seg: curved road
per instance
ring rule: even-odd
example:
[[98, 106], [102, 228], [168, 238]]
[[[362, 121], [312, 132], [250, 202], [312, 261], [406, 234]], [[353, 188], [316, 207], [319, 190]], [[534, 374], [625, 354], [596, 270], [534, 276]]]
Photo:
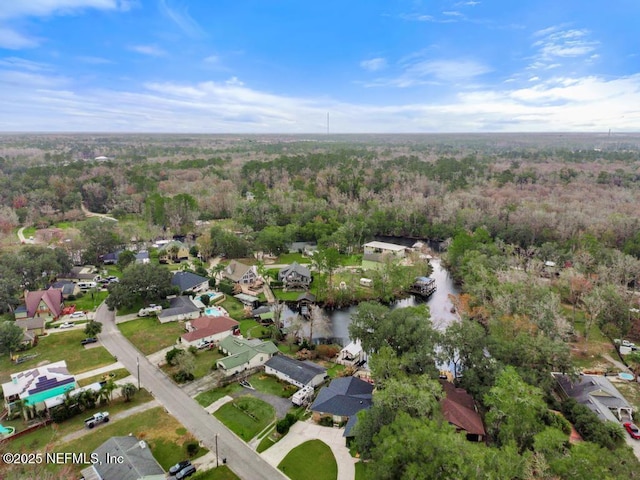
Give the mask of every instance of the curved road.
[[118, 360], [135, 376], [139, 365], [141, 384], [179, 421], [211, 452], [216, 452], [216, 436], [218, 436], [218, 452], [221, 464], [225, 457], [229, 466], [240, 478], [247, 480], [258, 480], [287, 479], [282, 473], [272, 466], [214, 417], [208, 414], [201, 406], [175, 385], [122, 335], [115, 323], [115, 313], [109, 310], [104, 303], [97, 309], [95, 319], [104, 326], [99, 338], [103, 344], [111, 354], [117, 356]]

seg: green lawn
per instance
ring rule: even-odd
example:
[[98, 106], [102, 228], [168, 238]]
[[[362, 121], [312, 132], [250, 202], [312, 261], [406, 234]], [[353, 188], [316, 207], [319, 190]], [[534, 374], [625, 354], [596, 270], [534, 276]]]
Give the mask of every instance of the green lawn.
[[31, 369], [44, 362], [50, 363], [65, 360], [70, 373], [75, 374], [80, 373], [113, 363], [113, 358], [105, 348], [101, 346], [86, 349], [80, 343], [86, 336], [82, 329], [49, 334], [45, 336], [39, 337], [38, 345], [26, 351], [18, 353], [22, 355], [38, 354], [36, 357], [19, 364], [12, 363], [7, 355], [0, 357], [0, 384], [10, 380], [9, 374]]
[[308, 257], [304, 257], [301, 253], [296, 252], [294, 253], [285, 253], [280, 255], [275, 262], [277, 264], [290, 264], [294, 262], [301, 264], [308, 264], [312, 262]]
[[288, 398], [294, 394], [299, 388], [281, 380], [271, 375], [266, 375], [263, 371], [262, 373], [258, 372], [250, 376], [248, 380], [254, 388], [262, 392], [269, 393], [284, 398]]
[[228, 466], [224, 465], [206, 471], [198, 472], [193, 476], [192, 475], [191, 480], [240, 480], [240, 478], [231, 471]]
[[280, 470], [293, 480], [306, 480], [312, 478], [315, 480], [335, 480], [337, 477], [337, 463], [329, 446], [319, 440], [309, 440], [291, 450], [278, 466]]
[[68, 304], [75, 304], [76, 310], [89, 311], [93, 311], [106, 299], [108, 295], [108, 291], [99, 291], [95, 292], [89, 292], [76, 296], [75, 300], [65, 302]]
[[[174, 417], [165, 412], [164, 408], [156, 407], [119, 421], [113, 422], [95, 429], [90, 434], [68, 443], [56, 444], [54, 451], [75, 452], [91, 452], [112, 436], [126, 436], [130, 433], [147, 442], [156, 460], [166, 471], [172, 465], [184, 459], [186, 455], [184, 444], [193, 438]], [[203, 455], [208, 451], [201, 448], [196, 457]]]
[[244, 389], [236, 382], [235, 382], [228, 385], [221, 387], [216, 388], [203, 392], [199, 394], [194, 398], [201, 406], [206, 407], [223, 397], [232, 393]]
[[86, 378], [78, 381], [78, 385], [82, 387], [93, 383], [98, 382], [105, 380], [108, 375], [112, 377], [114, 381], [120, 380], [130, 375], [130, 372], [125, 368], [120, 368], [111, 371], [106, 374], [101, 374]]
[[330, 367], [327, 370], [327, 375], [331, 378], [335, 378], [339, 376], [339, 373], [345, 370], [345, 365], [332, 363]]
[[299, 296], [304, 292], [300, 291], [286, 291], [286, 292], [282, 289], [272, 289], [274, 295], [278, 300], [283, 301], [290, 301], [292, 302], [297, 300]]
[[143, 354], [148, 355], [162, 349], [176, 344], [177, 339], [185, 332], [184, 324], [180, 322], [170, 322], [161, 324], [156, 317], [147, 317], [122, 323], [118, 325], [123, 335], [140, 350]]
[[244, 306], [241, 302], [232, 296], [226, 295], [225, 300], [219, 305], [226, 309], [230, 317], [236, 320], [240, 321], [246, 318]]
[[243, 319], [245, 320], [240, 320], [240, 324], [239, 327], [240, 331], [243, 336], [243, 337], [248, 338], [248, 334], [250, 330], [260, 325], [258, 322], [253, 319]]
[[[111, 416], [141, 404], [151, 401], [153, 398], [146, 390], [142, 389], [136, 393], [131, 402], [125, 402], [121, 397], [113, 400], [112, 402], [106, 405], [102, 405], [84, 412], [59, 424], [54, 424], [44, 427], [11, 441], [10, 445], [13, 451], [19, 451], [23, 450], [31, 451], [42, 450], [47, 445], [51, 443], [58, 443], [62, 437], [75, 431], [84, 429], [84, 419], [99, 411], [108, 411]], [[26, 426], [22, 420], [18, 419], [10, 422], [4, 421], [2, 422], [4, 426], [10, 425], [15, 427], [17, 432], [23, 430]]]
[[[209, 350], [198, 350], [195, 356], [194, 361], [195, 366], [194, 375], [195, 379], [201, 378], [210, 373], [217, 360], [225, 356], [216, 349]], [[171, 376], [177, 372], [177, 368], [169, 365], [163, 365], [162, 370], [169, 376]]]
[[371, 477], [368, 474], [368, 464], [361, 461], [355, 464], [355, 480], [368, 480], [366, 479]]
[[236, 399], [232, 402], [227, 403], [214, 413], [216, 417], [241, 438], [246, 441], [250, 440], [265, 428], [275, 419], [275, 409], [270, 405], [256, 398], [248, 396], [244, 396]]

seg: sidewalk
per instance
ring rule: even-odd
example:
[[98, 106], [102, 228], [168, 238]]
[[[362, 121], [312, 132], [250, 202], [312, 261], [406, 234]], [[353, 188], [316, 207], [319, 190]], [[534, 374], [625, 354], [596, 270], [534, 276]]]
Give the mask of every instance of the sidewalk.
[[358, 460], [354, 458], [350, 455], [349, 450], [346, 446], [346, 442], [343, 436], [344, 428], [322, 427], [310, 421], [298, 422], [293, 425], [287, 435], [278, 442], [266, 450], [261, 455], [267, 462], [277, 468], [277, 466], [293, 448], [309, 440], [320, 440], [329, 446], [336, 460], [338, 468], [337, 480], [353, 480], [355, 477], [355, 464]]
[[111, 364], [103, 367], [102, 367], [86, 372], [75, 375], [76, 381], [102, 374], [104, 374], [117, 369], [124, 368], [124, 366], [119, 362], [115, 362]]

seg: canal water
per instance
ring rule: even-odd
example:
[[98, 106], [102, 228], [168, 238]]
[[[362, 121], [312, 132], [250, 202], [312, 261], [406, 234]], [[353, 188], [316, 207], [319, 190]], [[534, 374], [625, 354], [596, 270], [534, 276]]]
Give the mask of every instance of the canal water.
[[[443, 330], [454, 321], [458, 320], [458, 315], [453, 311], [453, 305], [448, 295], [457, 295], [459, 291], [447, 270], [441, 266], [440, 259], [435, 258], [430, 260], [433, 270], [431, 277], [435, 278], [437, 289], [426, 301], [412, 295], [393, 304], [391, 308], [404, 308], [426, 303], [429, 307], [433, 324], [438, 330]], [[345, 346], [351, 341], [348, 330], [351, 322], [351, 314], [356, 311], [357, 305], [345, 309], [327, 310], [320, 309], [313, 323], [313, 340], [317, 343], [335, 343]], [[296, 313], [285, 307], [282, 316], [285, 327], [291, 324], [292, 320], [296, 317]], [[311, 330], [310, 322], [302, 321], [301, 335], [308, 337]]]

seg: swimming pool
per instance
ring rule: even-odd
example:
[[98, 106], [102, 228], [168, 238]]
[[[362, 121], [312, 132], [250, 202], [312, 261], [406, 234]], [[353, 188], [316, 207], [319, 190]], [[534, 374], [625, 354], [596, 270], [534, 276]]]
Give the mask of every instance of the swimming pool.
[[4, 426], [0, 424], [0, 435], [6, 437], [11, 435], [15, 432], [15, 428], [13, 427], [4, 427]]
[[206, 316], [213, 317], [224, 316], [228, 316], [228, 312], [223, 308], [222, 307], [212, 306], [214, 307], [209, 307], [205, 308], [204, 312]]
[[622, 372], [618, 374], [618, 377], [624, 380], [634, 380], [634, 375], [624, 372]]

